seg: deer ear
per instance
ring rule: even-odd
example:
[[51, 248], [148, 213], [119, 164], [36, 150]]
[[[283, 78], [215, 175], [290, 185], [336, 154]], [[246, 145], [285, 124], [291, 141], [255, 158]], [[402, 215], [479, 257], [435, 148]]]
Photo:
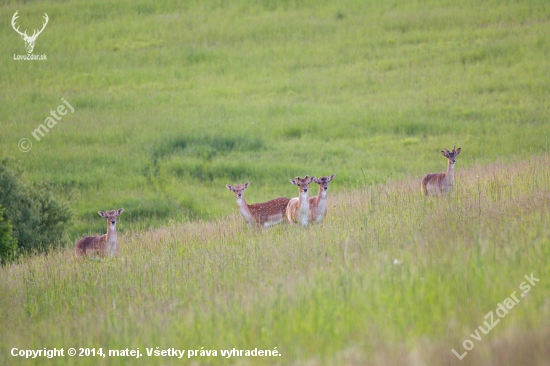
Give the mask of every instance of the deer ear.
[[105, 212], [98, 211], [98, 214], [102, 217], [106, 218], [107, 217], [105, 213]]
[[329, 178], [328, 181], [332, 181], [334, 179], [335, 175], [336, 174], [332, 174]]
[[444, 157], [448, 157], [448, 155], [445, 151], [441, 151], [441, 152]]
[[292, 183], [294, 185], [298, 185], [298, 183], [294, 180], [290, 179], [292, 180], [289, 180], [291, 184]]
[[455, 156], [459, 154], [461, 150], [460, 146], [456, 151], [456, 152]]
[[226, 185], [226, 188], [231, 191], [233, 191], [233, 189], [231, 185]]
[[247, 187], [248, 189], [248, 187], [250, 183], [248, 180], [244, 185], [245, 190]]
[[122, 208], [118, 210], [117, 211], [117, 216], [123, 213], [124, 209]]

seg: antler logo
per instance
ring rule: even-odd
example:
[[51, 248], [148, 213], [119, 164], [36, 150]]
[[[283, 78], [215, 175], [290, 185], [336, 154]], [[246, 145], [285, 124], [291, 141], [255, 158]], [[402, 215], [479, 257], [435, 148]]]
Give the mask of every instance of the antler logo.
[[12, 18], [11, 24], [13, 28], [17, 33], [21, 35], [21, 36], [25, 42], [25, 46], [27, 53], [31, 54], [34, 48], [35, 42], [37, 38], [45, 28], [47, 24], [49, 19], [47, 14], [45, 13], [44, 17], [45, 21], [43, 24], [42, 29], [38, 30], [34, 30], [32, 36], [27, 36], [27, 29], [23, 32], [19, 31], [19, 27], [16, 27], [16, 21], [18, 17], [18, 11], [16, 11]]

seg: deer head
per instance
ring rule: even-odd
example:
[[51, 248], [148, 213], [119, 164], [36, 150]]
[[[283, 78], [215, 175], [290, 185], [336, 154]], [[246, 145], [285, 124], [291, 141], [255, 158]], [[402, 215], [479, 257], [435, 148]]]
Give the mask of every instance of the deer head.
[[329, 182], [333, 180], [335, 176], [335, 174], [330, 175], [332, 176], [323, 176], [319, 178], [312, 177], [312, 181], [315, 183], [319, 184], [325, 192], [326, 190], [327, 192], [328, 188]]
[[316, 177], [309, 178], [308, 174], [303, 179], [298, 176], [294, 180], [290, 180], [290, 182], [294, 185], [298, 186], [300, 194], [309, 192], [308, 191], [309, 185], [315, 178]]
[[124, 210], [122, 207], [121, 209], [108, 211], [106, 212], [98, 211], [98, 214], [102, 217], [106, 218], [109, 225], [114, 227], [116, 224], [116, 217], [120, 215]]
[[26, 32], [27, 30], [23, 32], [19, 31], [19, 26], [16, 27], [16, 21], [18, 17], [18, 11], [16, 11], [12, 18], [11, 24], [13, 28], [17, 33], [21, 35], [22, 38], [25, 42], [25, 47], [28, 54], [32, 53], [35, 43], [37, 38], [46, 26], [49, 20], [48, 15], [45, 13], [44, 17], [45, 21], [43, 24], [42, 29], [38, 30], [34, 30], [32, 36], [28, 36]]
[[226, 188], [234, 193], [237, 199], [241, 199], [243, 194], [243, 191], [249, 186], [250, 182], [246, 182], [245, 184], [238, 184], [231, 186], [233, 185], [226, 185]]
[[460, 146], [457, 150], [455, 144], [452, 151], [447, 150], [449, 149], [443, 148], [445, 149], [441, 151], [442, 155], [446, 157], [448, 159], [449, 163], [453, 164], [456, 162], [456, 158], [459, 153], [460, 153], [461, 149]]

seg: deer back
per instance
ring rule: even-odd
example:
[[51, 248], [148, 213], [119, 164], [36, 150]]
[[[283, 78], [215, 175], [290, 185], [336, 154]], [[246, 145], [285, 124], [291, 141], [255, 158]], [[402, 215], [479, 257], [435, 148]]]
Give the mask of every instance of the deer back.
[[265, 202], [248, 205], [249, 208], [256, 222], [262, 225], [271, 218], [279, 218], [284, 219], [286, 211], [287, 206], [290, 199], [286, 197], [281, 197]]
[[97, 255], [103, 256], [107, 253], [105, 249], [107, 236], [106, 234], [101, 236], [90, 236], [82, 238], [76, 245], [75, 248], [76, 254], [80, 256], [90, 253], [99, 254]]

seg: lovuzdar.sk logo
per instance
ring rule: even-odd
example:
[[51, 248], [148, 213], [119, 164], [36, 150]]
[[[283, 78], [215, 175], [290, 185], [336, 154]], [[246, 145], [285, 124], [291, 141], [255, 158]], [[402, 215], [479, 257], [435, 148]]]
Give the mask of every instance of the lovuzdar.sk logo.
[[27, 33], [27, 29], [23, 32], [19, 31], [19, 26], [16, 26], [16, 21], [18, 18], [18, 11], [16, 11], [12, 18], [11, 23], [14, 30], [21, 36], [25, 43], [25, 47], [28, 55], [14, 55], [14, 60], [46, 60], [47, 58], [46, 54], [40, 55], [36, 55], [32, 53], [34, 48], [37, 37], [42, 33], [48, 23], [49, 19], [48, 15], [45, 13], [44, 17], [44, 21], [40, 30], [35, 29], [30, 37]]

